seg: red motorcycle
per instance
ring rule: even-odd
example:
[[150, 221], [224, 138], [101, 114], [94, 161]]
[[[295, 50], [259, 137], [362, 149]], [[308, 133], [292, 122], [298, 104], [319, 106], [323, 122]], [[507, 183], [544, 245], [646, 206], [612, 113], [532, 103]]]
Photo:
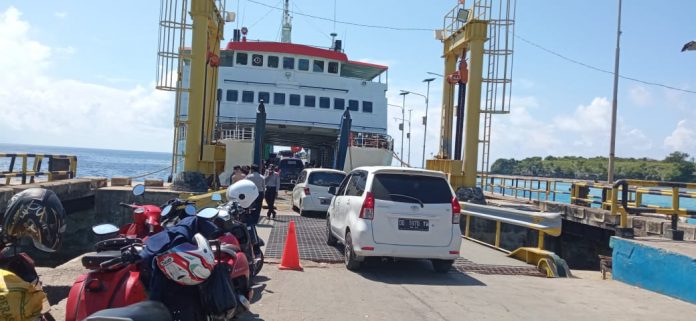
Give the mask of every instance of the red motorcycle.
[[[81, 276], [74, 283], [69, 293], [66, 309], [66, 321], [81, 321], [99, 310], [124, 307], [147, 299], [151, 275], [146, 272], [152, 266], [152, 262], [142, 262], [140, 254], [143, 248], [142, 240], [137, 238], [120, 237], [96, 243], [97, 252], [87, 254], [82, 257], [82, 265], [91, 271]], [[250, 278], [249, 265], [245, 254], [240, 248], [240, 244], [236, 238], [229, 233], [224, 233], [209, 243], [215, 255], [216, 264], [225, 264], [230, 266], [230, 277], [236, 293], [240, 294], [237, 299], [241, 308], [236, 313], [249, 309], [249, 301], [253, 295], [250, 285]], [[169, 232], [165, 231], [151, 236], [148, 241], [160, 234]], [[198, 214], [210, 213], [211, 209], [207, 209]]]
[[[149, 236], [163, 230], [163, 228], [172, 217], [184, 217], [196, 214], [194, 203], [186, 200], [175, 198], [160, 206], [133, 203], [131, 204], [120, 202], [119, 206], [130, 208], [133, 212], [133, 222], [125, 224], [119, 228], [112, 224], [102, 224], [92, 227], [93, 232], [100, 236], [105, 237], [118, 235], [123, 237], [136, 238], [144, 240]], [[133, 187], [133, 196], [144, 196], [145, 188], [141, 183]]]

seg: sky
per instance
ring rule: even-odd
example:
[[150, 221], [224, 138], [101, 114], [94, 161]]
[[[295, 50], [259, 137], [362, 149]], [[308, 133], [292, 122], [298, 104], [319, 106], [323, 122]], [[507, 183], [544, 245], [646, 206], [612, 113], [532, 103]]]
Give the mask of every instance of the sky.
[[[61, 0], [5, 0], [0, 3], [0, 143], [50, 145], [167, 152], [171, 150], [174, 101], [172, 94], [154, 89], [160, 1], [123, 0], [116, 2]], [[511, 114], [494, 116], [490, 159], [555, 155], [608, 156], [613, 76], [570, 62], [521, 40], [525, 39], [564, 56], [604, 70], [613, 70], [616, 35], [617, 1], [598, 0], [576, 1], [530, 0], [517, 2]], [[423, 79], [433, 77], [426, 72], [443, 73], [442, 43], [435, 39], [433, 31], [402, 31], [346, 25], [341, 22], [408, 28], [436, 29], [442, 27], [444, 14], [455, 6], [456, 0], [417, 1], [413, 0], [336, 0], [336, 23], [297, 15], [293, 19], [293, 42], [326, 47], [330, 45], [330, 33], [336, 31], [350, 59], [389, 65], [389, 104], [402, 105], [400, 89], [426, 94]], [[672, 0], [661, 3], [645, 0], [627, 0], [623, 2], [620, 75], [696, 92], [696, 51], [679, 52], [685, 43], [696, 39], [696, 24], [693, 20], [696, 1]], [[676, 149], [696, 156], [696, 94], [620, 79], [618, 93], [617, 156], [661, 158]], [[228, 1], [226, 10], [237, 12], [237, 21], [227, 25], [225, 29], [228, 40], [237, 25], [249, 27], [249, 39], [279, 40], [281, 12], [256, 3], [281, 6], [282, 0]], [[440, 77], [431, 84], [426, 159], [437, 153], [442, 84]], [[411, 164], [420, 166], [423, 130], [420, 120], [426, 110], [423, 97], [408, 95], [405, 108], [413, 110]], [[332, 19], [334, 14], [334, 1], [291, 0], [291, 9], [297, 12]], [[399, 107], [389, 107], [389, 132], [399, 147], [401, 137], [398, 127]]]

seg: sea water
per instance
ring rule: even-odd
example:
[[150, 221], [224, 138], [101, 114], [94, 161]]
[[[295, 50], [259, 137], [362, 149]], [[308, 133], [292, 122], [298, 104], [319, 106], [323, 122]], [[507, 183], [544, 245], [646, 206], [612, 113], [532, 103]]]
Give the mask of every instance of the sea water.
[[[5, 144], [0, 143], [0, 153], [9, 153], [55, 154], [77, 156], [77, 176], [100, 176], [110, 178], [116, 176], [123, 176], [130, 177], [153, 173], [137, 179], [142, 181], [146, 178], [158, 178], [166, 180], [170, 174], [171, 158], [171, 153], [101, 149], [46, 146]], [[10, 157], [0, 157], [0, 172], [9, 170]], [[21, 169], [21, 159], [17, 158], [14, 167], [15, 172]], [[48, 160], [44, 159], [41, 170], [48, 171]], [[34, 160], [29, 159], [29, 168]]]

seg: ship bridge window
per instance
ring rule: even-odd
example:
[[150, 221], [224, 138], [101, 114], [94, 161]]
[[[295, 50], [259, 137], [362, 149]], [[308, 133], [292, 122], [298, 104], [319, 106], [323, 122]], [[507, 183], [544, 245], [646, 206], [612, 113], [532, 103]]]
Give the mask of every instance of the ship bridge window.
[[307, 95], [305, 96], [304, 97], [304, 106], [307, 107], [315, 107], [316, 102], [316, 98], [315, 96]]
[[220, 54], [220, 66], [227, 67], [232, 67], [234, 62], [234, 56], [233, 52], [229, 51], [221, 51]]
[[263, 55], [257, 54], [253, 54], [252, 57], [252, 65], [255, 66], [263, 66]]
[[345, 100], [341, 98], [335, 98], [334, 101], [334, 109], [340, 110], [344, 110], [345, 108]]
[[359, 102], [356, 100], [349, 100], [348, 103], [348, 110], [353, 111], [358, 111], [359, 109]]
[[330, 73], [337, 74], [339, 70], [339, 66], [338, 62], [329, 62], [328, 65], [328, 72]]
[[364, 101], [362, 102], [363, 106], [362, 111], [366, 113], [372, 113], [373, 109], [373, 103], [369, 101]]
[[259, 92], [258, 97], [259, 101], [258, 101], [259, 103], [263, 100], [264, 103], [269, 103], [270, 101], [270, 93], [268, 92]]
[[322, 108], [330, 108], [330, 98], [328, 97], [320, 97], [319, 102], [319, 107]]
[[318, 60], [314, 60], [313, 63], [313, 71], [323, 73], [324, 71], [324, 61]]
[[294, 67], [295, 59], [292, 57], [283, 57], [283, 69], [294, 69]]
[[253, 103], [254, 101], [254, 92], [252, 91], [242, 91], [242, 102], [247, 103]]
[[308, 71], [309, 69], [309, 60], [307, 59], [299, 59], [298, 62], [298, 69], [302, 71]]
[[289, 97], [289, 104], [292, 106], [300, 106], [301, 96], [297, 94], [290, 94]]
[[236, 90], [227, 90], [226, 93], [226, 100], [235, 102], [238, 101], [238, 91]]
[[246, 53], [237, 53], [236, 56], [236, 64], [241, 65], [247, 65], [248, 58], [248, 54]]
[[285, 105], [285, 93], [274, 93], [274, 99], [273, 103], [276, 105]]
[[278, 68], [279, 64], [279, 57], [277, 56], [268, 56], [267, 62], [267, 66], [271, 68]]

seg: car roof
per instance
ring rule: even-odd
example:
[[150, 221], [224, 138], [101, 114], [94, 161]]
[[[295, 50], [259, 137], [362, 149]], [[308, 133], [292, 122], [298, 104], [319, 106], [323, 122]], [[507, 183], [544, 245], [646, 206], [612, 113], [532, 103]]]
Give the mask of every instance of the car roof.
[[423, 175], [439, 177], [446, 178], [446, 176], [443, 172], [417, 168], [413, 168], [392, 166], [364, 166], [353, 169], [353, 171], [358, 170], [362, 170], [366, 171], [371, 174], [382, 173], [392, 173], [397, 174], [399, 173], [415, 175]]
[[326, 168], [306, 168], [305, 171], [309, 172], [307, 173], [318, 172], [327, 172], [336, 173], [347, 174], [343, 171], [334, 169]]

